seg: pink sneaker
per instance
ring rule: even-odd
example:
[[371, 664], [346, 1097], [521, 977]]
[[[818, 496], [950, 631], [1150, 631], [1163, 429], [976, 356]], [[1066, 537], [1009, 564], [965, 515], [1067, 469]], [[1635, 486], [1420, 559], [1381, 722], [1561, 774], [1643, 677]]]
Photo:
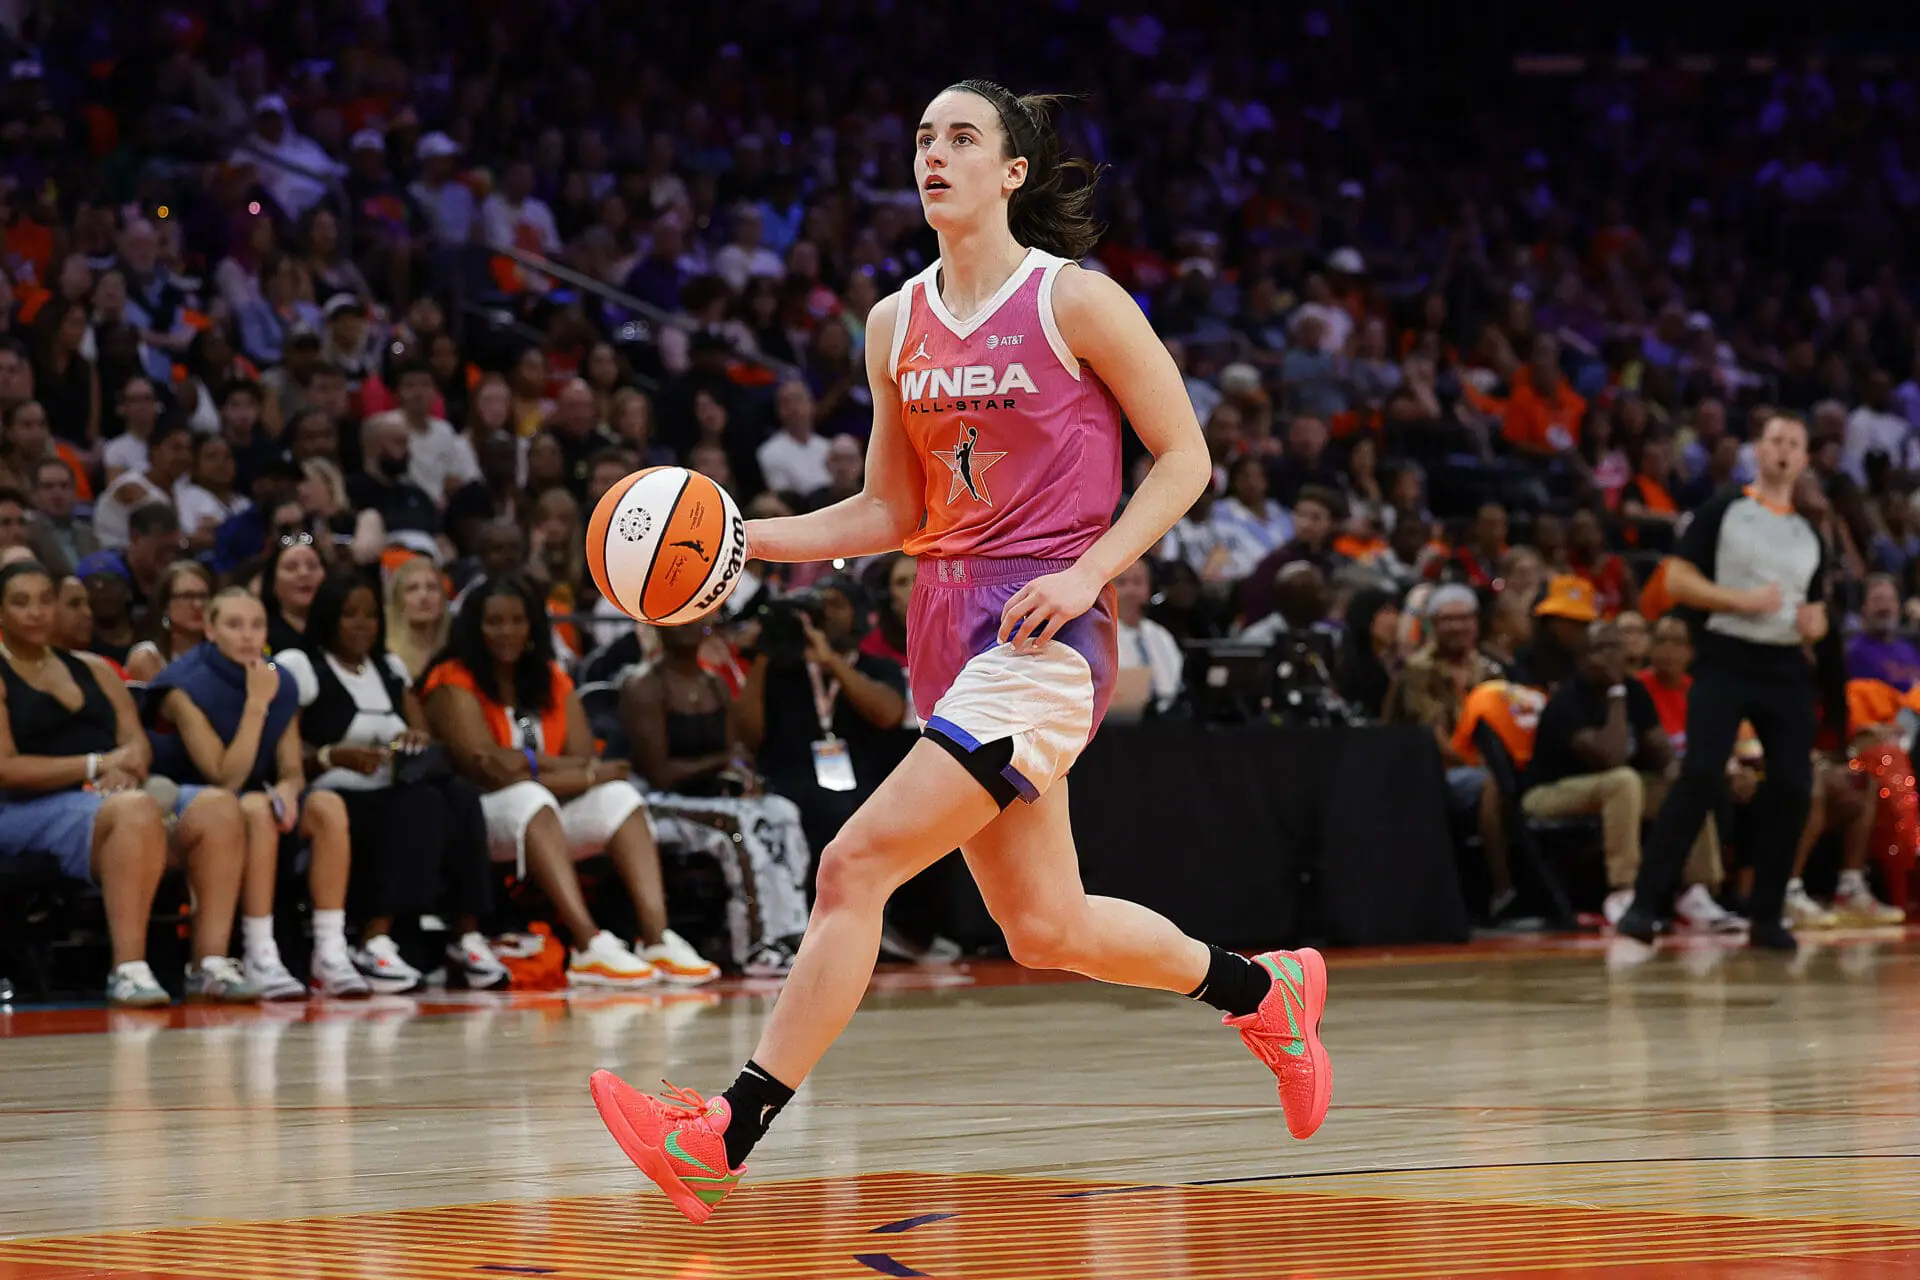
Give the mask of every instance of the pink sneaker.
[[1324, 959], [1316, 949], [1306, 948], [1296, 951], [1272, 951], [1253, 958], [1273, 976], [1272, 987], [1257, 1011], [1249, 1015], [1223, 1017], [1224, 1024], [1238, 1030], [1245, 1045], [1275, 1073], [1289, 1130], [1296, 1139], [1307, 1139], [1319, 1128], [1330, 1105], [1332, 1086], [1331, 1063], [1318, 1034], [1327, 994], [1327, 978]]
[[703, 1099], [699, 1094], [667, 1084], [668, 1098], [664, 1100], [638, 1091], [609, 1071], [599, 1070], [590, 1077], [590, 1093], [604, 1123], [624, 1152], [642, 1172], [655, 1181], [686, 1217], [695, 1224], [703, 1224], [745, 1173], [745, 1165], [729, 1171], [723, 1137], [732, 1116], [725, 1098]]

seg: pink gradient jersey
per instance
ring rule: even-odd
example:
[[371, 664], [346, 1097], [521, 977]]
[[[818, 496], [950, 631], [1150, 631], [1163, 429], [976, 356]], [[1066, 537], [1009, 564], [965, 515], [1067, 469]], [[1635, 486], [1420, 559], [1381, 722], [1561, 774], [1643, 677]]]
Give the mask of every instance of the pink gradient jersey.
[[938, 295], [937, 261], [904, 285], [891, 351], [906, 438], [925, 475], [925, 523], [905, 541], [904, 549], [913, 556], [1075, 559], [1110, 526], [1121, 491], [1121, 412], [1109, 389], [1067, 348], [1054, 319], [1051, 289], [1066, 260], [1034, 248], [991, 300], [964, 324], [952, 316]]

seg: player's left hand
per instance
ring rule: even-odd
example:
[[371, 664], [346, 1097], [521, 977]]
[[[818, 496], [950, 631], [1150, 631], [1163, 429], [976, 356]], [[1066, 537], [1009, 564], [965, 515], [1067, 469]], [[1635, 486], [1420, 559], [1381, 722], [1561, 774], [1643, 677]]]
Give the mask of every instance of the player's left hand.
[[1038, 652], [1064, 625], [1087, 612], [1093, 605], [1105, 584], [1093, 580], [1076, 566], [1060, 572], [1043, 576], [1028, 583], [1011, 598], [1003, 612], [998, 638], [1020, 652]]

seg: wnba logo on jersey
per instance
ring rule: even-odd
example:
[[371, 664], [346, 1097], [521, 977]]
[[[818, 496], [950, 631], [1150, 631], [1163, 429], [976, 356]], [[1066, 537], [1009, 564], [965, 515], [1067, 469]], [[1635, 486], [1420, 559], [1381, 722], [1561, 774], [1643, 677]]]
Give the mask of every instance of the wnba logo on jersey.
[[[990, 366], [965, 366], [946, 368], [902, 370], [899, 380], [901, 399], [911, 413], [930, 411], [915, 404], [924, 400], [968, 400], [985, 397], [983, 404], [964, 406], [973, 409], [1012, 407], [1011, 394], [1017, 390], [1037, 395], [1037, 386], [1022, 363], [1013, 362], [1000, 371]], [[1005, 406], [994, 402], [1005, 398]], [[941, 406], [935, 406], [931, 411], [941, 411]]]
[[951, 471], [951, 482], [947, 499], [948, 505], [956, 502], [963, 493], [990, 508], [994, 503], [987, 486], [985, 476], [988, 469], [1007, 455], [1005, 451], [983, 451], [979, 449], [979, 429], [963, 422], [959, 438], [951, 448], [933, 450], [933, 455]]

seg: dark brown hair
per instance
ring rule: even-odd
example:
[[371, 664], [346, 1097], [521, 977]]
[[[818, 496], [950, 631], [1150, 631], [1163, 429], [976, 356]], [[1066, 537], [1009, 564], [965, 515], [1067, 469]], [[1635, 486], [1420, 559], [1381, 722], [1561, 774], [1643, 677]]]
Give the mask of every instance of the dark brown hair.
[[1008, 211], [1009, 228], [1016, 242], [1074, 261], [1084, 257], [1097, 245], [1105, 228], [1092, 215], [1092, 197], [1101, 168], [1084, 159], [1062, 157], [1060, 137], [1052, 122], [1053, 111], [1063, 96], [1040, 94], [1017, 96], [996, 82], [972, 78], [950, 85], [948, 91], [964, 91], [982, 97], [996, 109], [1002, 126], [1006, 159], [1023, 157], [1029, 162], [1025, 183], [1011, 194]]

